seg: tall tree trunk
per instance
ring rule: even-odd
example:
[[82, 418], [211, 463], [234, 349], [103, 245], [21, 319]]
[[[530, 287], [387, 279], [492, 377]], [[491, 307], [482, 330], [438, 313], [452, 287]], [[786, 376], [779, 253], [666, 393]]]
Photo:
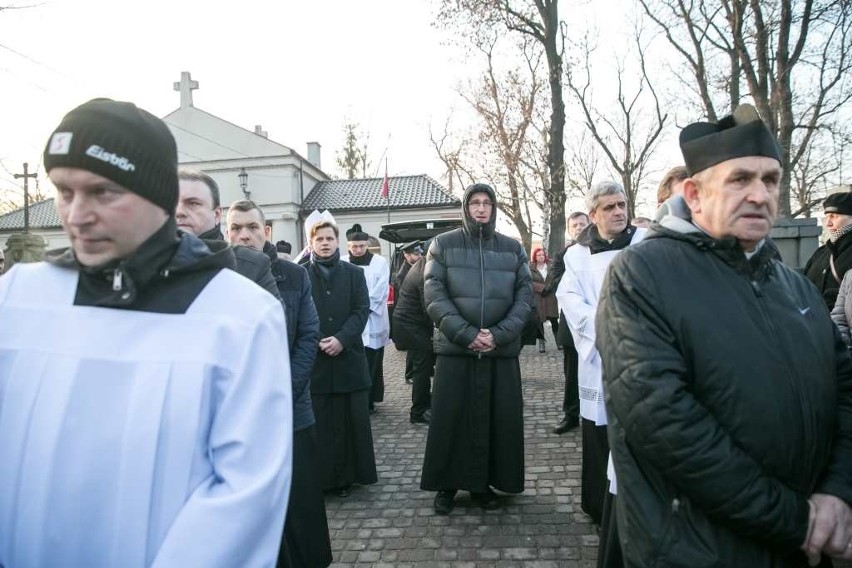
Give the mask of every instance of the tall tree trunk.
[[[566, 220], [565, 211], [566, 197], [565, 193], [564, 132], [566, 118], [562, 84], [563, 64], [560, 47], [557, 42], [559, 34], [558, 0], [537, 0], [536, 3], [545, 26], [544, 45], [549, 71], [549, 84], [551, 96], [551, 114], [547, 163], [550, 173], [550, 187], [547, 196], [550, 211], [549, 230], [551, 237], [546, 245], [549, 256], [555, 256], [565, 246]], [[545, 218], [545, 224], [549, 219]]]

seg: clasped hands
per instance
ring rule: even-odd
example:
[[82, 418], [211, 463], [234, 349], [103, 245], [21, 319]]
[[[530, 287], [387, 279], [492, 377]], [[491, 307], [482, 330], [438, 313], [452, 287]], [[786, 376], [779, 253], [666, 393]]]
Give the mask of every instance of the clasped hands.
[[815, 493], [808, 500], [810, 508], [808, 534], [804, 543], [801, 548], [808, 555], [809, 566], [818, 566], [822, 554], [838, 559], [852, 560], [852, 509], [841, 499], [831, 495]]
[[323, 338], [319, 340], [319, 349], [323, 351], [327, 355], [332, 357], [336, 356], [342, 352], [343, 346], [337, 338], [333, 336]]
[[480, 329], [473, 341], [469, 345], [469, 349], [473, 350], [473, 351], [482, 353], [491, 351], [496, 348], [496, 343], [490, 331], [486, 329]]

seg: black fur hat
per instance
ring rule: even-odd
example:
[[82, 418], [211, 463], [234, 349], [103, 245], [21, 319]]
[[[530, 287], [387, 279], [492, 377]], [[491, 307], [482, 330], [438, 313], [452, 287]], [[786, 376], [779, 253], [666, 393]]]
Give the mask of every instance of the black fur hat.
[[751, 156], [764, 156], [781, 161], [781, 152], [776, 140], [759, 116], [755, 108], [747, 103], [736, 108], [732, 115], [720, 119], [718, 123], [698, 122], [687, 125], [680, 133], [679, 142], [689, 176], [730, 159]]

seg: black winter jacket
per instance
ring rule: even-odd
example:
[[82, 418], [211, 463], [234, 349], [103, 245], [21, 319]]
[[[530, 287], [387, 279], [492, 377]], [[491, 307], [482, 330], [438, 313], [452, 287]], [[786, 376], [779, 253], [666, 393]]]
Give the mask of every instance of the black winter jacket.
[[[275, 281], [272, 276], [269, 257], [261, 252], [242, 245], [231, 246], [236, 260], [235, 271], [251, 280], [269, 292], [278, 299], [281, 300]], [[226, 242], [218, 226], [212, 229], [197, 236], [209, 245], [213, 242]]]
[[[565, 254], [570, 246], [573, 246], [574, 242], [571, 242], [554, 258], [549, 268], [544, 287], [543, 294], [554, 294], [558, 287], [565, 272], [565, 265], [564, 260]], [[573, 337], [564, 314], [560, 308], [559, 313], [559, 323], [555, 340], [556, 343], [565, 347], [574, 347]]]
[[830, 493], [852, 503], [852, 362], [819, 294], [805, 278], [776, 260], [774, 247], [765, 246], [749, 261], [734, 238], [714, 240], [683, 219], [668, 224], [666, 218], [642, 243], [624, 250], [611, 264], [601, 295], [597, 317], [597, 346], [602, 356], [609, 438], [618, 486], [618, 523], [626, 566], [739, 567], [782, 567], [802, 565], [803, 557], [798, 549], [806, 537], [809, 510], [807, 499], [813, 492]]
[[102, 307], [159, 313], [181, 314], [186, 312], [207, 284], [223, 269], [236, 269], [233, 251], [225, 242], [208, 242], [177, 230], [175, 219], [171, 217], [128, 258], [96, 267], [81, 266], [77, 261], [72, 247], [48, 251], [44, 260], [55, 265], [80, 271], [80, 275], [73, 305]]
[[423, 293], [424, 284], [423, 271], [425, 264], [425, 257], [421, 257], [413, 266], [409, 265], [409, 270], [398, 288], [396, 303], [393, 314], [394, 340], [395, 346], [401, 350], [409, 350], [432, 351], [432, 337], [434, 326], [426, 311]]
[[[532, 287], [527, 255], [520, 244], [515, 240], [495, 232], [496, 216], [496, 204], [492, 210], [490, 222], [486, 224], [477, 223], [467, 215], [468, 203], [472, 193], [469, 188], [463, 199], [463, 227], [437, 236], [430, 245], [425, 268], [424, 296], [428, 314], [437, 327], [433, 344], [436, 354], [451, 355], [476, 355], [468, 347], [481, 329], [490, 329], [497, 348], [481, 355], [491, 357], [517, 357], [521, 349], [521, 335], [532, 308]], [[479, 184], [471, 188], [485, 187]]]
[[293, 404], [294, 408], [293, 421], [294, 432], [311, 426], [315, 422], [311, 397], [311, 377], [317, 353], [317, 347], [320, 336], [319, 320], [311, 291], [311, 283], [306, 269], [296, 264], [278, 258], [276, 247], [267, 241], [264, 246], [264, 252], [269, 257], [272, 275], [284, 304], [290, 353]]
[[810, 281], [814, 283], [821, 293], [829, 310], [834, 307], [840, 286], [840, 282], [835, 278], [830, 266], [830, 260], [832, 253], [834, 257], [834, 265], [841, 283], [846, 272], [852, 269], [852, 233], [847, 233], [839, 238], [836, 242], [828, 242], [816, 250], [805, 266], [804, 272]]

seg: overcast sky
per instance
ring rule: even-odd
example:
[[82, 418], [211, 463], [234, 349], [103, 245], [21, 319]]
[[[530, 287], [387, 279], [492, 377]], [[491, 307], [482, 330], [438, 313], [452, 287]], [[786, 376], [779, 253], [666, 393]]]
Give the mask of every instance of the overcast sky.
[[[182, 71], [190, 71], [201, 87], [193, 93], [195, 106], [250, 130], [259, 123], [272, 139], [305, 154], [306, 141], [321, 142], [323, 170], [336, 174], [335, 152], [342, 145], [342, 127], [347, 118], [359, 123], [370, 136], [374, 175], [383, 176], [382, 153], [387, 149], [390, 175], [426, 173], [440, 180], [444, 172], [429, 143], [429, 123], [440, 129], [451, 109], [463, 107], [454, 88], [476, 72], [447, 41], [446, 32], [432, 28], [436, 3], [429, 0], [244, 0], [228, 4], [197, 0], [61, 0], [5, 0], [4, 5], [33, 7], [0, 11], [0, 191], [21, 185], [10, 174], [20, 172], [22, 161], [40, 165], [43, 146], [50, 133], [69, 109], [98, 95], [131, 101], [161, 117], [179, 107], [179, 94], [171, 89]], [[606, 34], [612, 34], [615, 20], [611, 7], [621, 0], [610, 0], [606, 11]], [[600, 0], [587, 5], [592, 12], [601, 6]]]
[[[453, 87], [464, 65], [453, 61], [452, 50], [442, 46], [441, 33], [431, 28], [432, 9], [428, 1], [364, 0], [261, 1], [249, 0], [226, 4], [193, 0], [132, 2], [125, 0], [47, 1], [33, 8], [0, 11], [0, 73], [3, 78], [0, 111], [0, 158], [7, 169], [18, 171], [21, 161], [39, 162], [44, 141], [66, 111], [96, 95], [131, 101], [161, 117], [179, 106], [179, 94], [171, 89], [182, 71], [190, 71], [201, 87], [193, 93], [195, 106], [248, 129], [260, 123], [272, 138], [304, 154], [307, 141], [319, 141], [323, 147], [323, 167], [333, 174], [334, 150], [340, 145], [344, 120], [349, 116], [370, 133], [374, 154], [388, 149], [391, 174], [418, 173], [441, 174], [428, 148], [428, 123], [437, 112], [439, 124], [454, 101]], [[0, 180], [10, 182], [8, 172], [0, 170]]]

